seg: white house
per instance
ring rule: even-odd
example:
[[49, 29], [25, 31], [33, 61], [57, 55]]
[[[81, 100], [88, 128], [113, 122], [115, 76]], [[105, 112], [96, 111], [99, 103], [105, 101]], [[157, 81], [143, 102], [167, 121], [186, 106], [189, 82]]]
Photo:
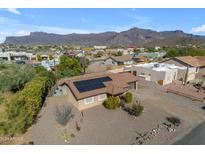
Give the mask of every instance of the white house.
[[148, 63], [144, 64], [134, 65], [130, 68], [131, 72], [136, 76], [144, 78], [145, 80], [155, 82], [161, 85], [165, 85], [171, 83], [172, 83], [173, 80], [177, 80], [178, 71], [181, 70], [185, 71], [186, 73], [187, 68], [185, 67], [181, 67], [174, 65], [170, 64], [158, 63], [154, 62], [156, 63]]

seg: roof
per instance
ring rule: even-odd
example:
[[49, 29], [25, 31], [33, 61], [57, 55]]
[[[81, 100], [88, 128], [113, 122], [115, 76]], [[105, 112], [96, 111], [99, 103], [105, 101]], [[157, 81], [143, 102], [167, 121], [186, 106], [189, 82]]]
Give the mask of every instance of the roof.
[[180, 67], [173, 64], [160, 63], [156, 62], [151, 62], [153, 63], [149, 63], [134, 65], [134, 67], [140, 67], [149, 69], [159, 72], [174, 71], [177, 69], [182, 70], [186, 70], [186, 67]]
[[181, 57], [177, 57], [173, 58], [184, 63], [190, 66], [195, 67], [204, 67], [205, 65], [205, 56], [194, 56], [196, 57], [188, 56], [183, 56]]
[[130, 55], [125, 55], [121, 56], [113, 56], [109, 57], [116, 61], [119, 62], [129, 61], [132, 60], [132, 56]]
[[[137, 81], [137, 77], [130, 73], [126, 72], [124, 74], [124, 72], [122, 73], [108, 73], [104, 74], [100, 73], [96, 74], [90, 74], [74, 77], [62, 79], [63, 80], [58, 81], [58, 85], [67, 85], [72, 92], [76, 99], [79, 100], [88, 97], [94, 96], [100, 94], [107, 93], [111, 95], [115, 95], [120, 94], [126, 91], [129, 86], [128, 83], [134, 82]], [[79, 92], [75, 85], [74, 86], [74, 82], [79, 81], [87, 80], [92, 79], [99, 78], [102, 77], [109, 77], [113, 80], [104, 82], [103, 83], [105, 86], [101, 88], [88, 91], [84, 92]]]
[[147, 62], [148, 61], [146, 57], [144, 56], [140, 56], [136, 57], [133, 57], [134, 60], [138, 62]]

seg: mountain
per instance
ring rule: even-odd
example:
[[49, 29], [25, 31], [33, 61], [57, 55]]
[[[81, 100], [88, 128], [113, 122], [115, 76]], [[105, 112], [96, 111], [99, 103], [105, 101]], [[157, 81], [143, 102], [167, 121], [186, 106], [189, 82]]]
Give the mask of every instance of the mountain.
[[58, 45], [62, 44], [77, 45], [91, 45], [89, 46], [98, 45], [138, 45], [138, 46], [142, 45], [153, 46], [158, 45], [160, 46], [165, 45], [169, 45], [171, 46], [176, 45], [197, 44], [201, 44], [205, 43], [205, 36], [194, 35], [185, 33], [184, 32], [179, 30], [173, 31], [165, 31], [159, 32], [147, 29], [133, 28], [126, 31], [118, 32], [120, 33], [114, 32], [95, 33], [85, 34], [76, 34], [76, 33], [64, 35], [50, 33], [40, 32], [31, 32], [30, 35], [26, 36], [16, 36], [6, 37], [6, 39], [4, 43], [10, 44], [27, 45]]

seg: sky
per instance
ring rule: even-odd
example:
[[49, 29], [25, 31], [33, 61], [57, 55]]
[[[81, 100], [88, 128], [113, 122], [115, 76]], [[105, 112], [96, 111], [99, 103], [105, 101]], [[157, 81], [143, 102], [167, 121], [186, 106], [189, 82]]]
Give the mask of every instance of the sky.
[[124, 9], [77, 9], [37, 9], [34, 8], [30, 9], [19, 9], [13, 8], [11, 9], [0, 9], [0, 42], [4, 41], [6, 36], [20, 36], [27, 35], [31, 32], [39, 31], [44, 32], [61, 34], [80, 33], [82, 34], [87, 33], [96, 33], [108, 31], [114, 31], [118, 32], [127, 30], [134, 27], [156, 30], [157, 31], [182, 30], [185, 32], [200, 35], [205, 35], [205, 9], [140, 9], [136, 8]]

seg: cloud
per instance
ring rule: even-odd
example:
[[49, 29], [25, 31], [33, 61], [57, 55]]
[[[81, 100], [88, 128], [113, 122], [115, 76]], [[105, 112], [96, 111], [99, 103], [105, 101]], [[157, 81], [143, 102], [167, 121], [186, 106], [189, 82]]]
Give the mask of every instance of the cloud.
[[48, 26], [34, 26], [36, 25], [30, 27], [34, 30], [32, 31], [41, 31], [51, 33], [64, 34], [75, 33], [79, 33], [83, 34], [86, 33], [90, 33], [91, 31], [84, 29], [80, 29], [66, 28], [62, 27]]
[[204, 25], [200, 25], [202, 26], [192, 28], [191, 33], [198, 33], [205, 32], [205, 23]]
[[22, 31], [18, 31], [17, 30], [16, 35], [20, 36], [27, 35], [31, 34], [30, 33], [30, 32], [21, 30]]
[[8, 8], [7, 11], [11, 13], [13, 13], [19, 15], [22, 13], [15, 8]]

